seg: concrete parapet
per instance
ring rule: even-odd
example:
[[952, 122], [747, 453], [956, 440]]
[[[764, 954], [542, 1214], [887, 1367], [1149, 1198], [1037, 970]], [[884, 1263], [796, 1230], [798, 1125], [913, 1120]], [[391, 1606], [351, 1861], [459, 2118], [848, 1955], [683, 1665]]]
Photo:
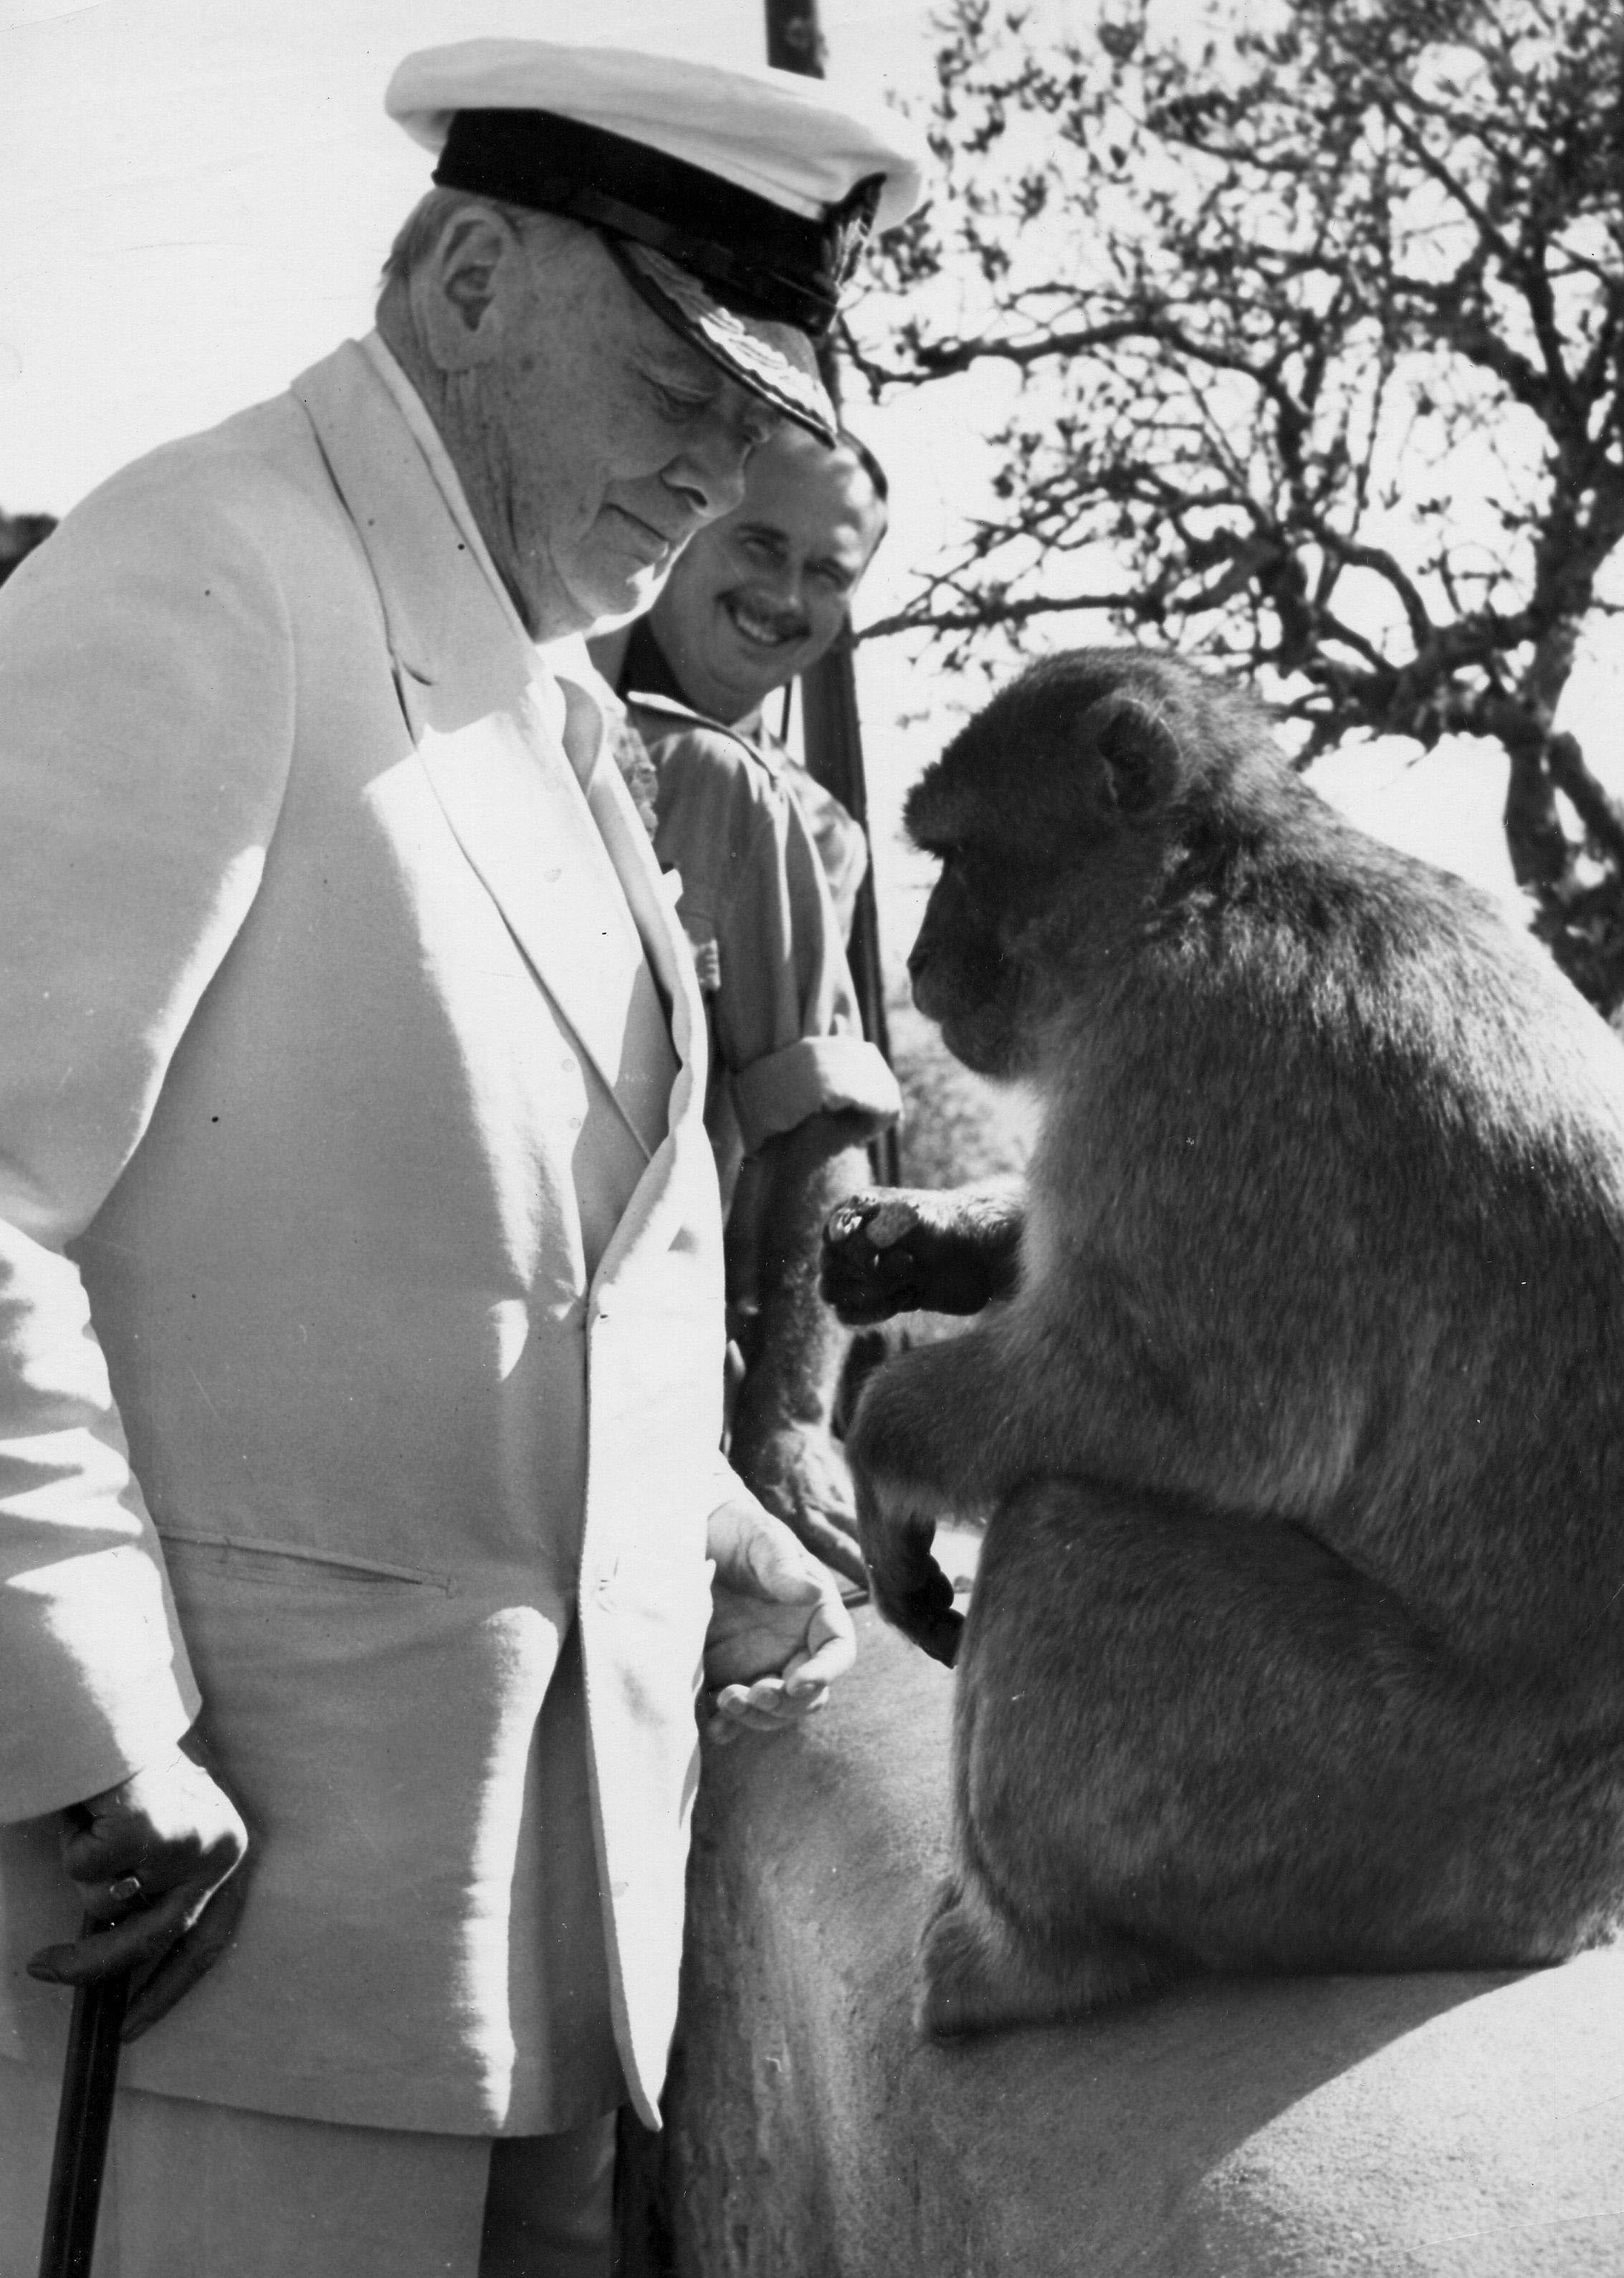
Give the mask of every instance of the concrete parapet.
[[696, 1831], [680, 2046], [664, 2142], [666, 2206], [681, 2278], [1603, 2278], [1624, 2271], [1624, 1952], [1593, 1955], [1546, 1973], [1195, 1983], [1135, 2008], [1076, 2025], [924, 2046], [912, 2033], [913, 1947], [934, 1883], [945, 1865], [950, 1676], [864, 1613], [859, 1664], [826, 1715], [794, 1738], [751, 1738], [708, 1753]]

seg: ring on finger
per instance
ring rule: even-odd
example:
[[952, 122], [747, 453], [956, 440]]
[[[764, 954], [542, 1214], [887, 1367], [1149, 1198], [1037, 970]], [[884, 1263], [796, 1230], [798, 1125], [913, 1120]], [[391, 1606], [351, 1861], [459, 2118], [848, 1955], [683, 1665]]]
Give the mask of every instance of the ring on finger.
[[116, 1902], [124, 1903], [141, 1900], [146, 1895], [139, 1876], [132, 1873], [116, 1880], [110, 1885], [110, 1895]]

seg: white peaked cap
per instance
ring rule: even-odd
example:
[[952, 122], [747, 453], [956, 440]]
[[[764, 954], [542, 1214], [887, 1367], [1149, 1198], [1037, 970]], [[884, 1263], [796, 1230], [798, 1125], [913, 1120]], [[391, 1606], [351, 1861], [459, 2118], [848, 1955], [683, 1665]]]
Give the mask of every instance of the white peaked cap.
[[599, 232], [629, 283], [665, 321], [747, 389], [830, 441], [836, 424], [813, 347], [834, 323], [842, 289], [873, 227], [889, 228], [916, 209], [922, 196], [923, 146], [905, 126], [879, 107], [818, 80], [770, 68], [728, 68], [666, 54], [536, 40], [478, 39], [410, 55], [393, 73], [385, 107], [419, 142], [439, 154], [435, 183], [507, 204], [566, 215]]
[[395, 70], [385, 96], [385, 110], [419, 142], [438, 152], [455, 111], [470, 109], [532, 109], [581, 121], [683, 161], [786, 210], [818, 220], [868, 176], [883, 175], [874, 226], [886, 230], [906, 218], [921, 203], [926, 152], [920, 136], [881, 104], [841, 85], [766, 66], [723, 66], [667, 54], [534, 40], [482, 37], [411, 54]]

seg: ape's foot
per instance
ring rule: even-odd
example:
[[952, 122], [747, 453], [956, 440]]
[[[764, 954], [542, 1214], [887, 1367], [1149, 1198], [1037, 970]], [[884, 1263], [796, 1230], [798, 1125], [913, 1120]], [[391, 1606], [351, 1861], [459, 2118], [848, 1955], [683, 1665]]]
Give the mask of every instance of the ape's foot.
[[1173, 1963], [1132, 1942], [1106, 1934], [1071, 1946], [1040, 1945], [1020, 1935], [980, 1897], [949, 1883], [942, 1887], [920, 1944], [922, 1985], [916, 2007], [916, 2023], [922, 2033], [938, 2038], [1021, 2025], [1053, 2023], [1132, 1998], [1177, 1974]]

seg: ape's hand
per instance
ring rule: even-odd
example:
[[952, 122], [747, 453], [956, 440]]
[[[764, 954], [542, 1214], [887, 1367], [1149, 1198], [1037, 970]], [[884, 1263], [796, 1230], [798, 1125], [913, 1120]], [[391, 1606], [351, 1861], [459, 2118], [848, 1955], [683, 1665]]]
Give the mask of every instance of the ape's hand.
[[964, 1617], [954, 1609], [955, 1586], [932, 1555], [936, 1520], [923, 1512], [904, 1481], [858, 1472], [858, 1526], [875, 1605], [881, 1615], [933, 1657], [951, 1667], [957, 1655]]
[[844, 1322], [854, 1325], [880, 1321], [899, 1311], [921, 1310], [958, 1314], [974, 1313], [1010, 1290], [1015, 1278], [1020, 1233], [1020, 1209], [1010, 1187], [1002, 1182], [996, 1187], [942, 1191], [891, 1189], [852, 1195], [836, 1207], [825, 1225], [820, 1290]]

